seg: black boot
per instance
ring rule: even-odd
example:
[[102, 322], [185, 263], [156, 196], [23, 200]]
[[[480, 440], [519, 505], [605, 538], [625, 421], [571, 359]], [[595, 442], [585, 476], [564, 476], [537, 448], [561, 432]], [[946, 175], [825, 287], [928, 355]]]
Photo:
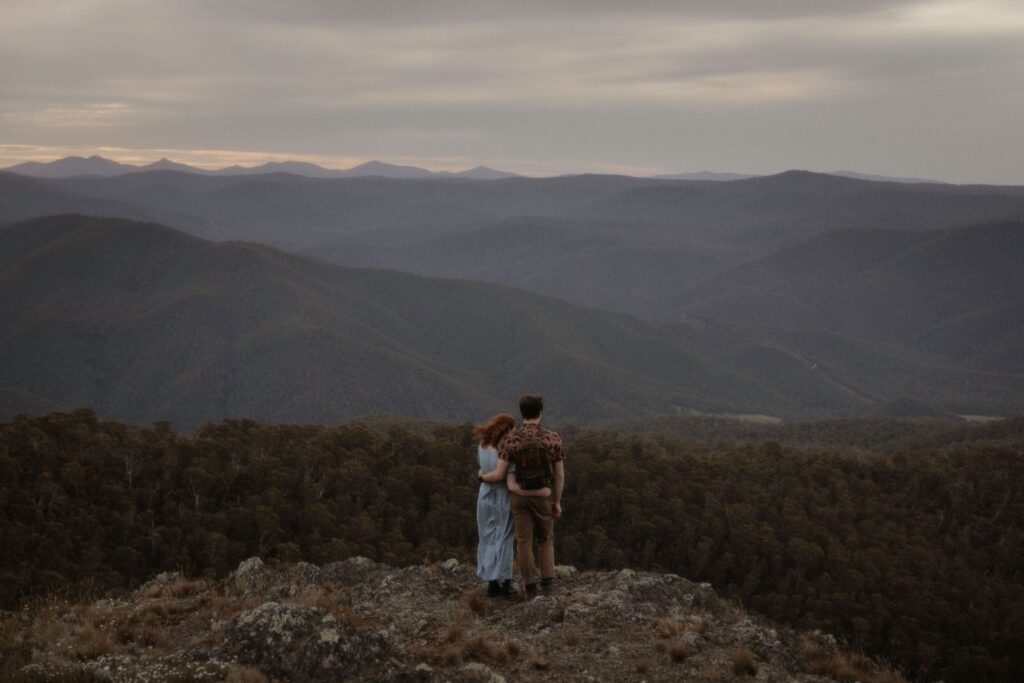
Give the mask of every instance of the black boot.
[[502, 582], [500, 589], [500, 596], [508, 598], [515, 598], [518, 594], [512, 584], [511, 580], [506, 580]]
[[489, 581], [488, 584], [486, 593], [487, 597], [498, 597], [502, 595], [502, 589], [500, 583], [497, 581]]

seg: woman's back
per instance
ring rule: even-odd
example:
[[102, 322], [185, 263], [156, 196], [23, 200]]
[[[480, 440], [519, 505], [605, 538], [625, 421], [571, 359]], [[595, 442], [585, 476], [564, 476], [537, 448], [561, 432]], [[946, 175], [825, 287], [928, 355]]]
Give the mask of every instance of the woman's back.
[[[492, 446], [478, 445], [478, 459], [480, 469], [486, 472], [490, 472], [494, 470], [497, 464], [499, 458], [497, 449]], [[484, 483], [485, 486], [492, 486], [505, 485], [501, 482], [498, 484], [490, 484]]]

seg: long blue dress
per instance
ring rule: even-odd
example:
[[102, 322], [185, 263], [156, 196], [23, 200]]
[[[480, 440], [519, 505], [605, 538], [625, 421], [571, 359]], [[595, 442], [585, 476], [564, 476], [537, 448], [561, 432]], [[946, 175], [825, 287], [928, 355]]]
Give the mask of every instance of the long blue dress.
[[[477, 513], [479, 540], [477, 555], [477, 575], [487, 581], [502, 581], [512, 579], [513, 563], [514, 527], [510, 511], [510, 494], [504, 481], [493, 484], [481, 482], [478, 496]], [[478, 446], [478, 458], [480, 467], [485, 473], [494, 470], [498, 459], [497, 450], [490, 447]]]

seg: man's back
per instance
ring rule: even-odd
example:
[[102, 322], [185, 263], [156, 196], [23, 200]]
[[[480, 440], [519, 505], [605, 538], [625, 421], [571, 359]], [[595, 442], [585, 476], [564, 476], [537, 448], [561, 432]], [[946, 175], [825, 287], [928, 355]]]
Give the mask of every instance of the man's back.
[[507, 434], [499, 445], [499, 457], [508, 462], [511, 452], [527, 438], [539, 438], [544, 445], [549, 459], [553, 465], [564, 460], [565, 456], [564, 446], [560, 437], [556, 432], [542, 428], [538, 423], [525, 423]]

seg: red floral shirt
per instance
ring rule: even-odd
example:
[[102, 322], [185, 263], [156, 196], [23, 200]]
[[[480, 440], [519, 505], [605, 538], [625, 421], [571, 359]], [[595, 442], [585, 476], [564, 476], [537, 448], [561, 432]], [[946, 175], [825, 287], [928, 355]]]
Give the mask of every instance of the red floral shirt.
[[559, 435], [555, 432], [541, 428], [538, 424], [531, 423], [522, 425], [518, 428], [511, 431], [503, 438], [498, 447], [499, 457], [503, 460], [509, 460], [509, 455], [513, 447], [522, 441], [525, 435], [531, 435], [539, 429], [541, 433], [541, 441], [545, 444], [548, 455], [552, 463], [556, 463], [565, 460], [566, 456], [563, 444]]

